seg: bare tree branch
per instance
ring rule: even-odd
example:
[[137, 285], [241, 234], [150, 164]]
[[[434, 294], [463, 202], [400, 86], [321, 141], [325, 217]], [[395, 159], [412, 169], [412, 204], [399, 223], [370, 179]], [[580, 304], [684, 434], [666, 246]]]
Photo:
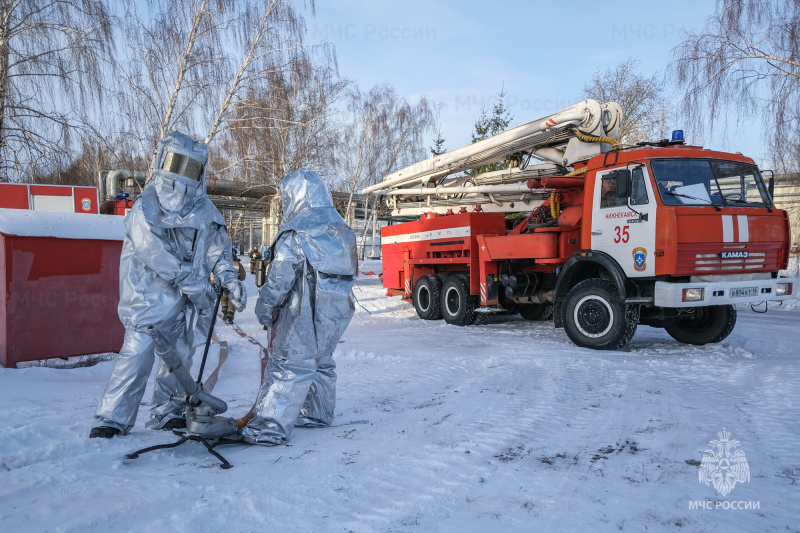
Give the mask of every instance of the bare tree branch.
[[91, 138], [97, 132], [82, 115], [103, 102], [102, 71], [105, 65], [113, 65], [113, 46], [111, 20], [106, 3], [101, 0], [0, 0], [0, 181], [29, 180], [54, 167], [59, 159], [71, 152], [71, 138]]
[[800, 2], [793, 0], [718, 0], [715, 13], [702, 32], [689, 35], [683, 43], [673, 50], [672, 76], [684, 91], [682, 110], [688, 119], [713, 131], [718, 122], [726, 125], [731, 118], [739, 127], [749, 127], [754, 117], [760, 116], [766, 127], [766, 137], [772, 149], [771, 158], [781, 171], [790, 172], [800, 169], [800, 67]]
[[651, 141], [663, 138], [666, 131], [666, 120], [671, 117], [668, 103], [663, 96], [663, 84], [656, 73], [648, 77], [639, 73], [637, 61], [631, 58], [605, 70], [596, 72], [590, 81], [584, 85], [582, 96], [604, 102], [615, 101], [622, 107], [623, 117], [620, 127], [620, 141], [625, 144], [635, 144], [642, 141]]

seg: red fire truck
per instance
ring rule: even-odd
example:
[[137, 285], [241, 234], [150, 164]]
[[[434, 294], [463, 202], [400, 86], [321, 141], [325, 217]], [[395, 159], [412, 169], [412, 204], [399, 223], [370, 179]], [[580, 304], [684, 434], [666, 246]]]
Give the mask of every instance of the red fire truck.
[[[382, 228], [383, 286], [412, 300], [420, 318], [464, 325], [480, 322], [486, 312], [513, 311], [533, 320], [552, 308], [555, 327], [564, 327], [570, 339], [582, 348], [619, 349], [631, 340], [639, 323], [664, 328], [675, 340], [696, 345], [720, 341], [729, 335], [736, 322], [736, 304], [794, 299], [797, 280], [777, 276], [788, 265], [790, 232], [787, 213], [774, 207], [771, 195], [773, 180], [765, 181], [752, 158], [685, 145], [680, 131], [671, 140], [624, 147], [615, 141], [620, 115], [619, 105], [588, 100], [560, 112], [458, 150], [437, 156], [392, 174], [363, 192], [381, 195], [395, 215], [421, 215], [419, 220]], [[485, 171], [459, 174], [475, 167]]]

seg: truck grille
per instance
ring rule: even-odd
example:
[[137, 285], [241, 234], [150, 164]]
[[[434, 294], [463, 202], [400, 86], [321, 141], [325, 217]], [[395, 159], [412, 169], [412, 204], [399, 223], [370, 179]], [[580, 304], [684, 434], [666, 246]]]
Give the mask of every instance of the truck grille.
[[[781, 249], [780, 243], [761, 243], [742, 245], [704, 244], [678, 245], [678, 253], [676, 269], [676, 275], [708, 274], [713, 273], [722, 274], [729, 273], [776, 271], [780, 269]], [[744, 251], [748, 253], [748, 258], [736, 258], [722, 259], [722, 251]]]
[[723, 270], [737, 270], [762, 269], [765, 267], [766, 253], [752, 253], [747, 259], [721, 259], [719, 255], [713, 254], [696, 254], [695, 270], [700, 271]]

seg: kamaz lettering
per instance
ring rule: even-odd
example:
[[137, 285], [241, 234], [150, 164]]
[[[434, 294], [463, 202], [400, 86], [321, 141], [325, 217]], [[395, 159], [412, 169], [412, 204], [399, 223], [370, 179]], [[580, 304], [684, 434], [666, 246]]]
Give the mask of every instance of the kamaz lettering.
[[749, 257], [749, 252], [745, 251], [725, 251], [721, 252], [721, 259], [745, 259]]

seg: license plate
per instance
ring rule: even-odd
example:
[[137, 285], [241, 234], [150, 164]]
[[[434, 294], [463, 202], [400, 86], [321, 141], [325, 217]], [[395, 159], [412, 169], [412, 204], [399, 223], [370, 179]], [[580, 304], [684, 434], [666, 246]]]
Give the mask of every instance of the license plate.
[[759, 292], [757, 287], [751, 288], [737, 288], [731, 289], [730, 294], [731, 297], [751, 297], [758, 296]]

